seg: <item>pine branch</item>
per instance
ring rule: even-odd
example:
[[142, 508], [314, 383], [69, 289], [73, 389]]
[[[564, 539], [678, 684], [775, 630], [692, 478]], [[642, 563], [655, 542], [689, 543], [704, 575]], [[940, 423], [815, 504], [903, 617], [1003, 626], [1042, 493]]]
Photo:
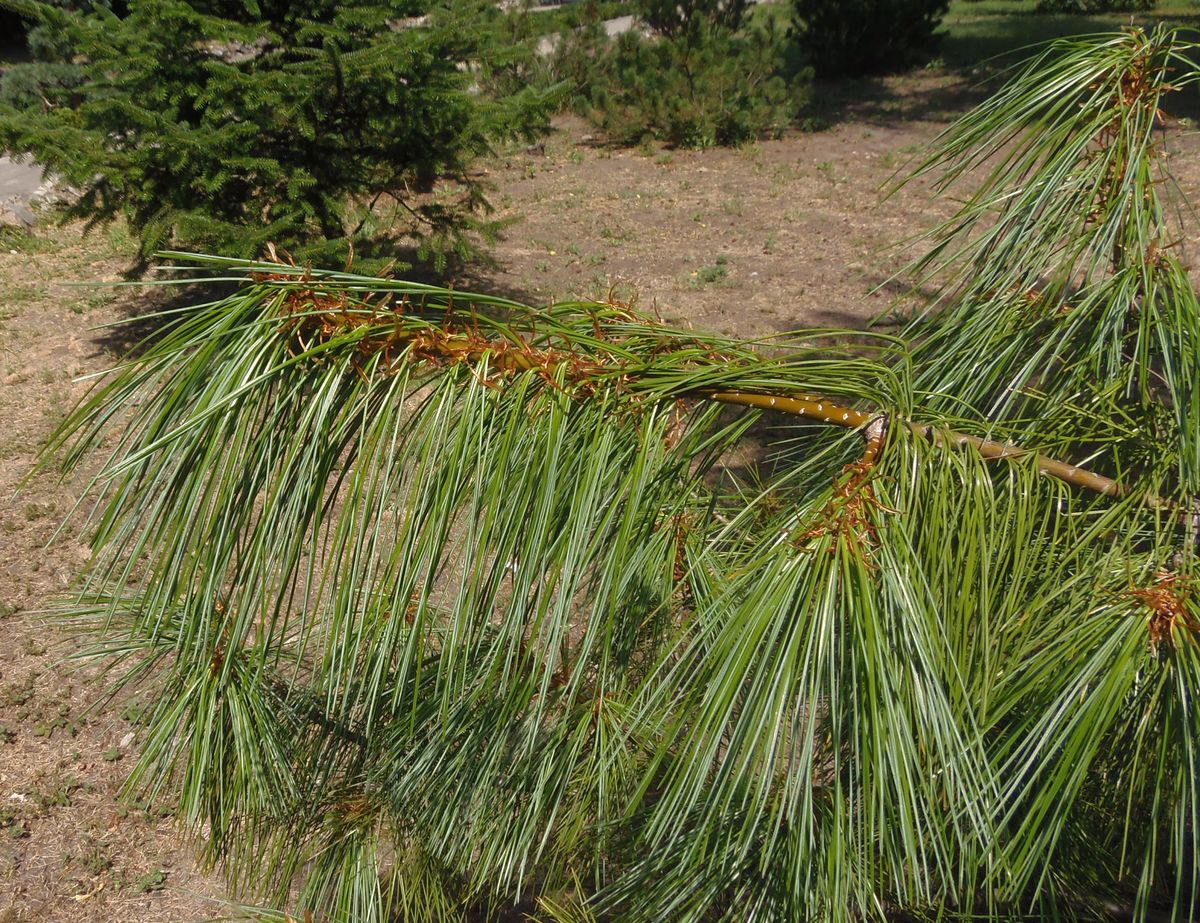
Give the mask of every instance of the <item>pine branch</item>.
[[[613, 350], [603, 349], [607, 336], [598, 322], [595, 329], [601, 341], [589, 352], [570, 346], [537, 345], [516, 332], [484, 329], [475, 315], [466, 323], [457, 323], [451, 313], [442, 325], [401, 326], [400, 317], [413, 306], [404, 301], [382, 300], [368, 306], [360, 292], [353, 301], [341, 290], [320, 288], [332, 280], [306, 280], [316, 287], [291, 288], [284, 302], [284, 312], [303, 350], [359, 328], [365, 332], [355, 347], [364, 361], [376, 356], [382, 368], [393, 374], [411, 360], [430, 364], [465, 363], [484, 376], [501, 376], [536, 370], [550, 386], [568, 388], [582, 396], [602, 388], [637, 389], [639, 371]], [[970, 447], [985, 459], [1033, 460], [1038, 471], [1075, 487], [1115, 498], [1127, 496], [1127, 488], [1113, 479], [1069, 462], [1051, 458], [1008, 442], [967, 434], [918, 420], [902, 421], [915, 434], [939, 446]], [[683, 389], [658, 395], [667, 400], [698, 397], [732, 405], [775, 411], [852, 429], [863, 427], [877, 414], [855, 408], [823, 396], [742, 389]], [[675, 343], [677, 348], [699, 347], [713, 374], [730, 364], [736, 351], [733, 344], [691, 341], [683, 334], [632, 313], [627, 306], [616, 306], [624, 315], [625, 325], [640, 324]], [[289, 266], [253, 273], [258, 280], [293, 286], [297, 279]], [[1155, 509], [1171, 505], [1160, 497], [1148, 495], [1145, 502]], [[706, 371], [702, 363], [695, 363], [694, 376], [704, 379]]]

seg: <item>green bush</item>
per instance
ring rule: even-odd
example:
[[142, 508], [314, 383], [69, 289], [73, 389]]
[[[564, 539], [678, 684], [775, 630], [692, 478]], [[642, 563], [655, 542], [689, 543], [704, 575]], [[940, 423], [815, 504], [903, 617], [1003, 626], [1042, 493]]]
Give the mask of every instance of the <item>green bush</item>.
[[685, 35], [693, 18], [699, 18], [712, 25], [736, 31], [742, 24], [748, 4], [747, 0], [637, 0], [635, 7], [637, 17], [659, 34], [674, 37]]
[[[84, 80], [84, 69], [74, 57], [70, 41], [64, 30], [55, 27], [55, 20], [29, 22], [13, 11], [0, 11], [0, 16], [13, 18], [16, 35], [15, 41], [24, 42], [30, 60], [6, 67], [0, 75], [0, 106], [14, 106], [24, 108], [37, 108], [72, 104], [74, 92]], [[113, 4], [107, 0], [84, 0], [80, 3], [69, 0], [45, 0], [46, 5], [69, 11], [104, 9], [113, 10]], [[126, 4], [119, 4], [118, 9], [127, 13]]]
[[949, 0], [794, 0], [795, 34], [819, 76], [861, 75], [902, 70], [933, 58], [940, 38], [936, 30], [949, 6]]
[[578, 88], [577, 108], [604, 132], [624, 144], [654, 138], [679, 147], [698, 148], [742, 144], [758, 138], [777, 136], [790, 126], [809, 97], [810, 72], [788, 73], [785, 36], [779, 27], [755, 26], [736, 33], [695, 15], [685, 31], [676, 36], [652, 37], [629, 31], [612, 43], [601, 35], [577, 37], [560, 54], [558, 72]]
[[1039, 0], [1036, 8], [1037, 12], [1058, 13], [1085, 13], [1108, 12], [1144, 11], [1153, 9], [1157, 4], [1157, 0]]
[[[530, 88], [501, 99], [471, 90], [475, 77], [463, 64], [482, 57], [487, 50], [466, 23], [480, 10], [462, 4], [443, 10], [421, 0], [265, 2], [222, 0], [133, 0], [125, 17], [101, 7], [78, 12], [31, 0], [20, 7], [54, 37], [40, 60], [41, 75], [16, 68], [6, 76], [0, 111], [0, 145], [32, 156], [84, 191], [70, 214], [100, 223], [124, 215], [139, 236], [142, 258], [162, 247], [202, 247], [245, 256], [259, 255], [271, 241], [304, 258], [345, 254], [347, 241], [358, 241], [360, 253], [384, 240], [382, 259], [395, 253], [391, 241], [410, 234], [418, 239], [423, 257], [470, 253], [473, 230], [487, 232], [485, 191], [465, 171], [498, 135], [535, 130], [547, 116], [545, 95]], [[366, 205], [382, 201], [399, 218], [382, 225]], [[37, 92], [51, 78], [61, 81], [49, 94]], [[456, 181], [427, 197], [445, 177]]]

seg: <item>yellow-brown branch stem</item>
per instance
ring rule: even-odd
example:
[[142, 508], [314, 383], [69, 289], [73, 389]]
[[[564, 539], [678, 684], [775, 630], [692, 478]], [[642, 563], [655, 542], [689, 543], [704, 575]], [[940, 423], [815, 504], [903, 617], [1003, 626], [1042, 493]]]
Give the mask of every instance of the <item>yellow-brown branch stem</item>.
[[[986, 459], [1011, 459], [1032, 458], [1041, 473], [1078, 487], [1112, 497], [1123, 497], [1127, 492], [1117, 481], [1074, 465], [1049, 458], [1011, 444], [941, 429], [914, 421], [903, 421], [911, 431], [935, 444], [943, 446], [969, 446]], [[703, 393], [705, 397], [722, 403], [771, 410], [850, 428], [857, 428], [867, 425], [875, 415], [809, 395], [790, 397], [742, 391], [709, 391]], [[1153, 506], [1157, 498], [1150, 498]]]

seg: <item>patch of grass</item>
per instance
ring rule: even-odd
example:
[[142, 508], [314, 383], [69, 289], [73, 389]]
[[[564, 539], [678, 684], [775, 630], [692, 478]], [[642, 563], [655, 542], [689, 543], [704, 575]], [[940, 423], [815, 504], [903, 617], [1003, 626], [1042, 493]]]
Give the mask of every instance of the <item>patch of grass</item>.
[[136, 241], [134, 235], [130, 233], [128, 225], [123, 221], [118, 221], [104, 226], [104, 239], [107, 253], [111, 258], [128, 259], [130, 253], [136, 249]]
[[24, 254], [33, 254], [40, 253], [52, 248], [52, 244], [44, 237], [24, 228], [13, 225], [0, 226], [0, 250], [4, 250]]
[[168, 878], [168, 873], [164, 870], [160, 868], [151, 871], [145, 875], [138, 878], [135, 884], [135, 890], [139, 893], [148, 893], [160, 891], [164, 889]]
[[728, 278], [728, 257], [721, 255], [716, 258], [715, 264], [702, 266], [691, 274], [690, 283], [693, 288], [701, 288], [723, 282]]
[[27, 821], [11, 808], [0, 808], [0, 827], [10, 838], [17, 839], [27, 838], [31, 833]]
[[632, 304], [636, 302], [637, 293], [635, 288], [629, 284], [614, 280], [610, 275], [597, 270], [589, 277], [587, 291], [580, 293], [585, 297], [600, 303]]
[[64, 859], [64, 865], [72, 865], [88, 876], [96, 877], [110, 870], [113, 866], [113, 862], [104, 852], [105, 844], [92, 843], [82, 855], [67, 855]]
[[605, 239], [614, 243], [622, 243], [636, 240], [636, 232], [631, 229], [605, 227], [600, 230], [600, 236]]
[[126, 818], [135, 812], [139, 812], [147, 818], [165, 819], [173, 816], [174, 810], [168, 804], [154, 803], [148, 800], [133, 798], [126, 804], [122, 804], [118, 807], [117, 814], [122, 819]]
[[81, 315], [93, 310], [105, 307], [117, 298], [116, 292], [110, 288], [91, 295], [82, 300], [71, 303], [69, 307], [73, 313]]
[[119, 715], [121, 719], [139, 726], [144, 726], [148, 724], [152, 709], [149, 704], [139, 701], [131, 701], [124, 704]]
[[26, 505], [23, 512], [25, 520], [31, 522], [44, 518], [55, 513], [56, 509], [55, 504], [51, 502], [49, 503], [31, 503]]
[[1146, 25], [1166, 21], [1194, 27], [1200, 26], [1200, 14], [1195, 4], [1178, 0], [1163, 0], [1155, 10], [1141, 13], [1081, 14], [1040, 14], [1036, 12], [1037, 0], [954, 0], [943, 22], [945, 36], [941, 49], [945, 67], [972, 70], [982, 64], [1000, 67], [1026, 56], [1033, 46], [1067, 36], [1119, 31], [1132, 23]]
[[[72, 717], [71, 686], [66, 686], [51, 698], [42, 698], [36, 701], [26, 700], [28, 704], [23, 703], [16, 711], [16, 717], [33, 725], [31, 733], [36, 737], [52, 738], [57, 731], [63, 731], [70, 737], [76, 737], [86, 722], [86, 717]], [[46, 649], [29, 639], [27, 643], [27, 651], [34, 654], [38, 652], [45, 653]]]
[[0, 706], [9, 707], [14, 707], [26, 704], [34, 695], [32, 674], [24, 681], [19, 683], [13, 682], [0, 686]]
[[41, 296], [42, 292], [37, 286], [27, 285], [17, 285], [9, 288], [3, 293], [2, 300], [9, 304], [22, 304], [37, 300]]
[[37, 722], [32, 731], [33, 736], [49, 739], [53, 737], [55, 731], [68, 728], [69, 722], [66, 717], [60, 716]]
[[72, 795], [85, 787], [77, 778], [69, 777], [62, 780], [51, 789], [34, 791], [30, 795], [30, 801], [34, 804], [43, 812], [58, 808], [64, 808], [71, 807], [73, 803]]

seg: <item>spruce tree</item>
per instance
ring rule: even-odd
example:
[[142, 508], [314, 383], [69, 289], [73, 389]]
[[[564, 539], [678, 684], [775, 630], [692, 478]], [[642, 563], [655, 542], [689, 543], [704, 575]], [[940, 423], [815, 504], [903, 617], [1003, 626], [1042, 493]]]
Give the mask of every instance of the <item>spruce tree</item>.
[[362, 252], [380, 239], [415, 234], [425, 256], [470, 251], [468, 230], [489, 231], [485, 190], [467, 172], [472, 160], [505, 133], [531, 133], [544, 122], [546, 94], [530, 89], [498, 99], [474, 89], [471, 62], [485, 52], [465, 21], [479, 11], [465, 4], [436, 9], [426, 0], [390, 0], [340, 5], [329, 0], [192, 0], [133, 0], [121, 16], [101, 3], [74, 10], [35, 0], [10, 4], [43, 26], [35, 33], [54, 36], [40, 65], [53, 64], [60, 80], [43, 93], [19, 70], [6, 79], [9, 91], [0, 104], [0, 145], [33, 157], [83, 191], [71, 214], [102, 222], [124, 215], [140, 237], [142, 258], [165, 246], [202, 247], [234, 255], [259, 256], [271, 242], [305, 258], [344, 256], [348, 239]]

